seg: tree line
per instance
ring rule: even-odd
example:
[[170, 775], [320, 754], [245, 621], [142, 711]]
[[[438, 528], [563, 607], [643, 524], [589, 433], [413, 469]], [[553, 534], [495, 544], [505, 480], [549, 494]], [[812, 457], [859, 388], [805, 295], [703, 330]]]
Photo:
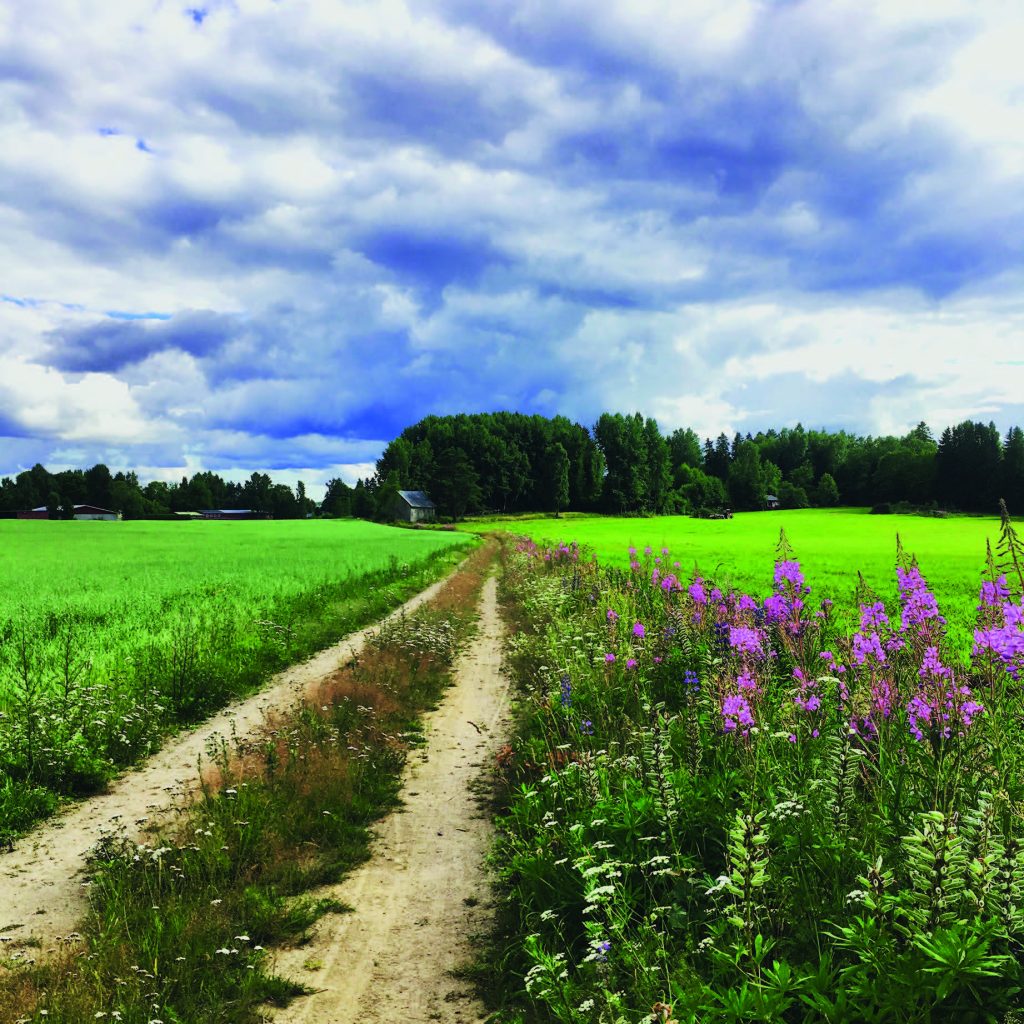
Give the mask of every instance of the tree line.
[[[866, 436], [797, 427], [702, 439], [689, 427], [663, 434], [655, 420], [638, 414], [603, 413], [591, 429], [565, 418], [503, 412], [427, 417], [406, 429], [385, 448], [372, 476], [351, 486], [339, 478], [329, 481], [320, 510], [327, 515], [387, 518], [397, 489], [426, 490], [444, 515], [456, 518], [475, 512], [600, 511], [618, 514], [654, 514], [763, 509], [770, 494], [785, 508], [848, 506], [939, 508], [993, 513], [1001, 496], [1013, 510], [1024, 510], [1024, 432], [1015, 426], [1002, 436], [994, 424], [966, 421], [944, 430], [937, 440], [924, 422], [903, 436]], [[201, 472], [174, 483], [153, 481], [141, 486], [136, 472], [112, 472], [104, 465], [52, 474], [39, 464], [22, 473], [0, 480], [0, 513], [46, 506], [54, 517], [70, 516], [73, 504], [91, 504], [137, 518], [208, 508], [247, 508], [282, 518], [304, 517], [318, 508], [300, 481], [294, 490], [258, 472], [243, 483], [228, 482], [213, 472]]]
[[269, 475], [255, 472], [243, 483], [227, 481], [214, 472], [199, 472], [191, 477], [183, 476], [180, 482], [151, 481], [143, 486], [134, 471], [112, 473], [104, 463], [85, 470], [76, 469], [52, 473], [39, 463], [18, 475], [0, 480], [0, 512], [11, 512], [46, 507], [54, 519], [71, 518], [75, 504], [87, 504], [118, 512], [128, 519], [158, 517], [202, 509], [243, 508], [271, 514], [275, 518], [302, 518], [317, 508], [316, 502], [306, 495], [304, 484], [300, 480], [294, 490], [286, 485], [273, 482]]
[[597, 511], [620, 514], [691, 513], [718, 509], [757, 510], [773, 495], [784, 508], [825, 507], [837, 505], [930, 507], [961, 511], [995, 512], [998, 499], [1004, 496], [1012, 508], [1024, 510], [1024, 432], [1014, 426], [1002, 437], [994, 425], [967, 421], [945, 429], [937, 440], [923, 421], [904, 436], [860, 436], [844, 431], [810, 430], [797, 426], [702, 440], [694, 430], [684, 427], [663, 435], [656, 421], [638, 414], [603, 413], [591, 429], [563, 418], [496, 413], [428, 417], [408, 428], [386, 448], [367, 487], [369, 494], [385, 496], [398, 487], [428, 491], [444, 514], [457, 517], [470, 512]]

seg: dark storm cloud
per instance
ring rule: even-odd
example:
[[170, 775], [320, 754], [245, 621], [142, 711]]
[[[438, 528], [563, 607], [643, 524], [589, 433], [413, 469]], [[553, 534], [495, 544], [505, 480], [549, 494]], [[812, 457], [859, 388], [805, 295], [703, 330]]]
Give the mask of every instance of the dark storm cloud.
[[98, 372], [114, 373], [155, 353], [169, 349], [176, 349], [198, 356], [212, 355], [228, 340], [236, 326], [231, 318], [207, 311], [186, 311], [166, 320], [141, 318], [125, 319], [121, 316], [109, 316], [100, 322], [55, 330], [49, 336], [50, 347], [49, 363], [59, 369], [73, 373]]

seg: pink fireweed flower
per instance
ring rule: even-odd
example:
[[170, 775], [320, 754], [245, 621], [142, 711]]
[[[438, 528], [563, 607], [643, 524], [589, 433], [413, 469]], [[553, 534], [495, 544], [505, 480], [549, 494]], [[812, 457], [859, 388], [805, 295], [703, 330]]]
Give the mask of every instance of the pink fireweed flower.
[[756, 628], [741, 626], [732, 626], [729, 631], [729, 644], [732, 650], [742, 657], [748, 657], [760, 660], [764, 658], [764, 634], [762, 630]]
[[863, 666], [867, 660], [871, 660], [878, 665], [883, 665], [886, 661], [886, 656], [879, 637], [875, 631], [869, 634], [858, 633], [853, 636], [853, 660], [859, 666]]
[[890, 681], [885, 678], [872, 682], [871, 691], [871, 704], [872, 712], [879, 715], [883, 718], [890, 718], [895, 698], [893, 687]]
[[880, 629], [889, 625], [889, 620], [885, 612], [885, 605], [879, 601], [872, 604], [861, 604], [860, 609], [860, 627], [863, 632]]
[[612, 608], [608, 608], [606, 613], [606, 617], [609, 622], [614, 624], [618, 621], [619, 617], [618, 613]]
[[922, 680], [935, 679], [947, 679], [952, 677], [952, 670], [941, 663], [937, 646], [930, 646], [926, 649], [918, 675]]
[[930, 646], [926, 650], [919, 673], [921, 681], [919, 691], [912, 696], [907, 706], [908, 726], [911, 733], [919, 741], [927, 737], [933, 740], [950, 738], [954, 729], [960, 734], [971, 726], [977, 716], [984, 713], [984, 706], [974, 700], [970, 688], [957, 682], [953, 670], [941, 663], [937, 647]]
[[987, 607], [997, 607], [1009, 597], [1010, 592], [1005, 574], [1002, 574], [994, 581], [985, 580], [981, 583], [980, 598], [981, 603], [978, 607], [979, 611]]
[[1012, 678], [1019, 679], [1021, 674], [1021, 667], [1024, 662], [1024, 634], [1017, 629], [1004, 626], [1000, 626], [987, 629], [976, 629], [974, 635], [974, 643], [972, 653], [976, 656], [988, 650], [1001, 660]]
[[634, 637], [641, 639], [645, 638], [645, 628], [643, 624], [639, 622], [635, 622], [632, 631]]
[[838, 675], [845, 673], [846, 667], [837, 661], [832, 651], [826, 650], [819, 654], [820, 659], [826, 663], [833, 674]]
[[606, 664], [613, 664], [616, 660], [616, 655], [611, 652], [607, 652], [604, 657]]
[[930, 634], [932, 627], [941, 627], [945, 625], [945, 619], [940, 615], [935, 597], [928, 589], [926, 581], [915, 565], [908, 569], [896, 568], [902, 606], [901, 629], [905, 632], [916, 626], [919, 632]]
[[779, 622], [786, 618], [789, 614], [790, 610], [789, 602], [782, 595], [776, 594], [768, 597], [764, 602], [765, 620], [770, 624], [774, 624]]
[[794, 703], [802, 712], [813, 713], [821, 709], [821, 701], [818, 691], [818, 682], [814, 679], [808, 679], [800, 668], [794, 668], [793, 677], [799, 685], [799, 691], [794, 697]]
[[628, 658], [626, 664], [627, 670], [632, 670], [637, 668], [638, 661], [634, 658]]
[[707, 596], [704, 589], [702, 580], [698, 578], [691, 583], [688, 589], [688, 592], [692, 600], [699, 605], [705, 605], [707, 602]]
[[804, 579], [799, 562], [793, 560], [776, 562], [774, 570], [774, 585], [777, 590], [789, 590], [794, 593], [803, 592]]
[[723, 730], [727, 732], [736, 732], [741, 735], [745, 736], [749, 734], [750, 727], [754, 724], [754, 718], [748, 701], [740, 695], [731, 695], [725, 697], [722, 704]]
[[919, 742], [925, 739], [925, 730], [931, 730], [936, 716], [936, 710], [926, 699], [922, 692], [914, 695], [908, 703], [907, 711], [908, 715], [908, 724], [910, 732]]
[[737, 685], [740, 691], [757, 691], [758, 687], [756, 679], [749, 672], [744, 672], [739, 675], [737, 679]]
[[632, 558], [636, 556], [637, 550], [635, 547], [631, 546], [628, 550], [628, 553], [630, 556]]
[[976, 656], [987, 652], [1001, 660], [1006, 671], [1015, 680], [1020, 680], [1024, 666], [1024, 605], [1005, 601], [999, 605], [991, 608], [983, 606], [984, 625], [975, 630], [973, 653]]
[[666, 556], [669, 554], [669, 550], [666, 546], [661, 549], [661, 555]]
[[650, 545], [646, 545], [644, 549], [644, 555], [649, 557], [652, 553], [652, 549]]
[[753, 612], [759, 609], [758, 603], [749, 595], [743, 594], [739, 596], [737, 607], [740, 612]]

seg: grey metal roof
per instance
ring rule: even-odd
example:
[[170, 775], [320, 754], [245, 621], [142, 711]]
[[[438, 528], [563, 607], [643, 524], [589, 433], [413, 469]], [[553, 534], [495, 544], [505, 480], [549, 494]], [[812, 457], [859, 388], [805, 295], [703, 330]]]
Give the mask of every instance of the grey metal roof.
[[399, 490], [398, 494], [411, 508], [424, 508], [431, 509], [436, 507], [424, 491], [418, 490], [414, 491], [410, 490]]

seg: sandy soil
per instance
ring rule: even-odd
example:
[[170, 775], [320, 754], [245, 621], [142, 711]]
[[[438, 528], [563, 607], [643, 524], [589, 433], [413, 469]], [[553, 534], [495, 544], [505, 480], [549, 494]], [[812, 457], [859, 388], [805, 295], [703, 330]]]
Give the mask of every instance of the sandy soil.
[[[338, 667], [359, 652], [376, 625], [353, 634], [310, 659], [275, 676], [266, 688], [244, 701], [231, 705], [196, 729], [173, 738], [139, 770], [127, 773], [112, 784], [108, 792], [80, 802], [23, 838], [11, 852], [0, 853], [0, 937], [9, 951], [33, 939], [45, 950], [73, 931], [85, 912], [87, 884], [83, 878], [86, 854], [103, 835], [118, 832], [138, 836], [148, 823], [178, 805], [198, 781], [197, 764], [212, 738], [245, 735], [261, 726], [268, 712], [287, 709]], [[414, 597], [391, 615], [406, 614], [435, 596], [447, 581], [443, 579]]]
[[403, 808], [380, 823], [372, 859], [339, 884], [321, 892], [354, 908], [354, 912], [322, 918], [310, 944], [277, 954], [277, 971], [320, 991], [301, 998], [272, 1018], [278, 1024], [345, 1024], [355, 1021], [460, 1024], [483, 1021], [485, 1015], [470, 986], [449, 973], [471, 960], [473, 934], [486, 930], [489, 892], [483, 864], [492, 832], [472, 793], [472, 785], [499, 745], [508, 704], [508, 685], [500, 670], [502, 625], [498, 614], [496, 581], [491, 576], [483, 591], [479, 633], [456, 667], [454, 684], [439, 709], [426, 718], [427, 745], [410, 757], [402, 784]]

